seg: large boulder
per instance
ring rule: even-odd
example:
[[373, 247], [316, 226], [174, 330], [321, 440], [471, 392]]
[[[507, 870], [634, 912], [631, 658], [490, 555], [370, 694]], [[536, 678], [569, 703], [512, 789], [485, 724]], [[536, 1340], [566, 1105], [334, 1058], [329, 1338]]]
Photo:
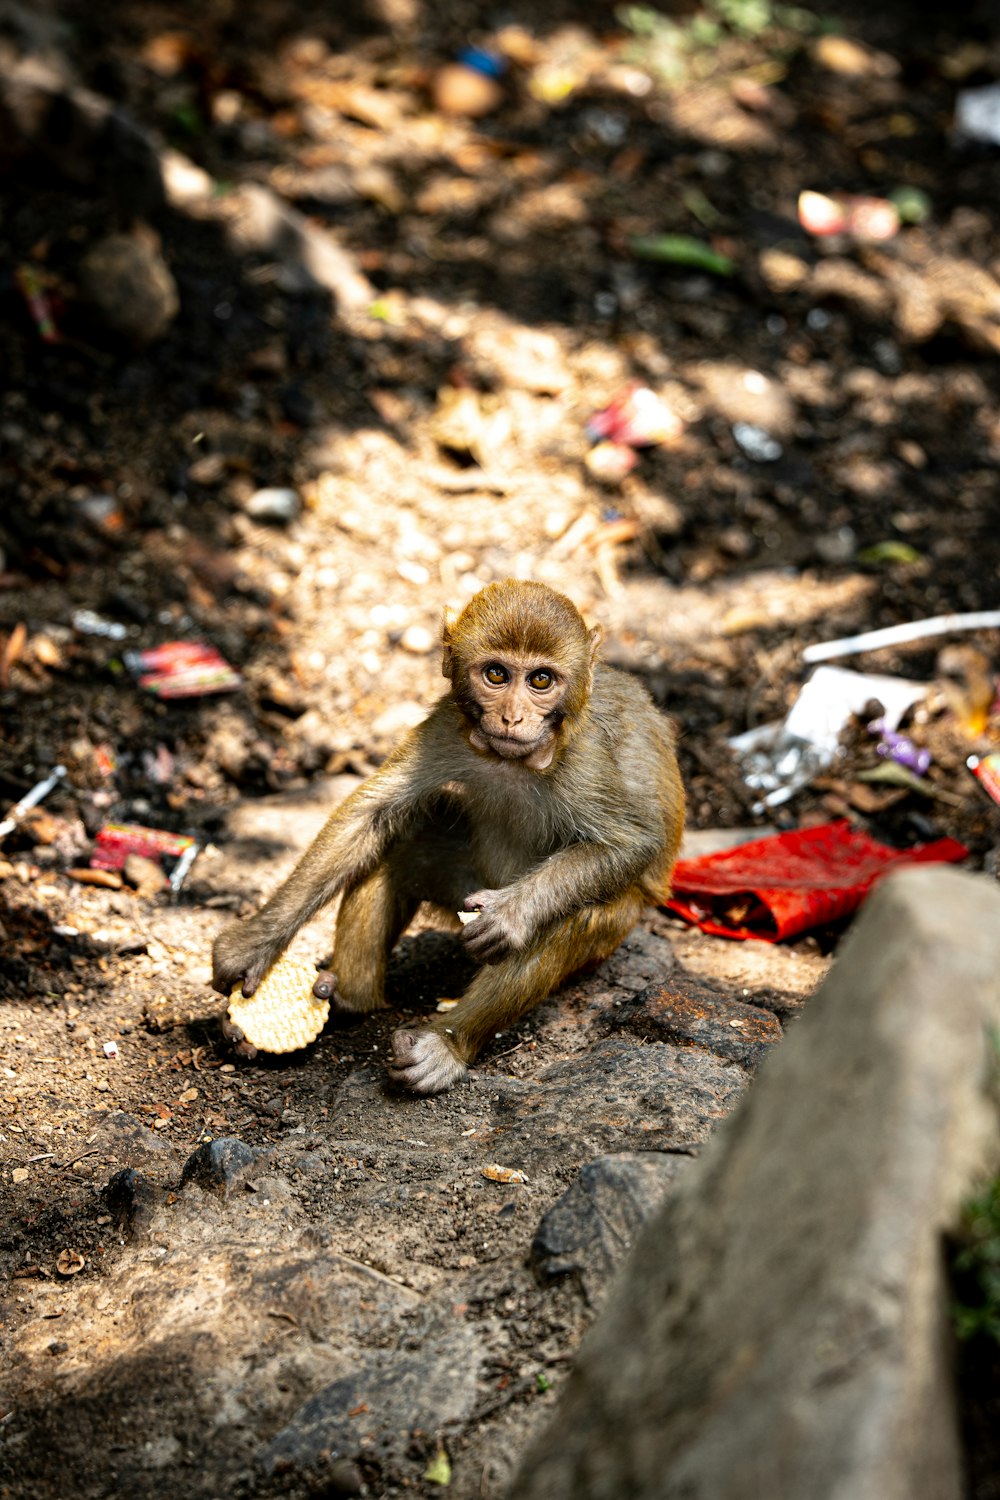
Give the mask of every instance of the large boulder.
[[923, 868], [894, 873], [873, 894], [822, 988], [781, 1047], [772, 1049], [753, 1086], [644, 1232], [584, 1345], [551, 1427], [532, 1445], [510, 1494], [520, 1500], [669, 1500], [913, 1500], [958, 1500], [963, 1493], [942, 1240], [968, 1195], [999, 1160], [996, 1035], [1000, 1022], [1000, 891], [987, 879], [952, 870]]

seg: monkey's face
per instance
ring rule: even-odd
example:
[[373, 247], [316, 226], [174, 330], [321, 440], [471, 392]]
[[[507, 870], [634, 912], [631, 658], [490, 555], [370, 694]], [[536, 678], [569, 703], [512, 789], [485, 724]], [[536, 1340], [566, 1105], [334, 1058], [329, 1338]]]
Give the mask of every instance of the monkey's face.
[[548, 662], [507, 653], [499, 653], [469, 665], [467, 691], [473, 725], [472, 742], [479, 748], [487, 748], [506, 760], [525, 760], [530, 757], [535, 765], [540, 753], [553, 744], [561, 718], [561, 708], [566, 694], [567, 682], [556, 666]]

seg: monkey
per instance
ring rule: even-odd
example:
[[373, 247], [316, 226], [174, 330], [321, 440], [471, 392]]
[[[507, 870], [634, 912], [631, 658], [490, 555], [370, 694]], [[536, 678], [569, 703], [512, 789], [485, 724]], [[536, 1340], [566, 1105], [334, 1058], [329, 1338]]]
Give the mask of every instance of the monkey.
[[510, 579], [486, 585], [459, 613], [445, 612], [441, 669], [450, 686], [425, 719], [333, 813], [290, 875], [256, 914], [221, 930], [213, 947], [213, 987], [228, 995], [238, 983], [249, 996], [300, 927], [340, 892], [331, 971], [319, 973], [313, 992], [343, 1012], [364, 1013], [383, 1008], [387, 958], [423, 901], [456, 924], [458, 911], [476, 914], [462, 926], [460, 938], [479, 967], [455, 1009], [391, 1035], [388, 1068], [391, 1079], [420, 1096], [443, 1091], [460, 1079], [487, 1040], [516, 1022], [571, 975], [609, 956], [637, 922], [646, 904], [666, 900], [683, 828], [685, 806], [672, 726], [637, 679], [598, 660], [601, 626], [589, 628], [569, 598], [540, 583]]

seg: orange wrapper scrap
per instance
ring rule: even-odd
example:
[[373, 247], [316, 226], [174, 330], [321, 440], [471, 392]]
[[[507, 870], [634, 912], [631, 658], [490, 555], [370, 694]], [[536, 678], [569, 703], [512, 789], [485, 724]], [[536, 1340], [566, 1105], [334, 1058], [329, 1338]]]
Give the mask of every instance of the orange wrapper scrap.
[[977, 779], [985, 792], [996, 803], [1000, 806], [1000, 753], [993, 752], [981, 758], [974, 755], [969, 757], [966, 762], [968, 768]]

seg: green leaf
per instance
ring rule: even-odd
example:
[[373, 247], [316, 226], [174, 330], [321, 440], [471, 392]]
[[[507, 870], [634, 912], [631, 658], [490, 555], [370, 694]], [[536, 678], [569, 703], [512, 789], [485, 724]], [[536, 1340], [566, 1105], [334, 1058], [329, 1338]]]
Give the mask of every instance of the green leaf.
[[691, 236], [671, 234], [632, 237], [629, 242], [629, 248], [637, 258], [691, 267], [721, 276], [732, 276], [736, 266], [730, 258], [715, 251], [709, 246]]
[[911, 564], [921, 561], [922, 554], [909, 544], [895, 539], [886, 539], [861, 550], [857, 555], [857, 561], [863, 564], [878, 566], [896, 564]]
[[918, 224], [925, 222], [932, 212], [932, 203], [926, 192], [914, 186], [902, 186], [889, 193], [889, 200], [893, 203], [902, 222]]
[[452, 1468], [447, 1454], [443, 1447], [430, 1463], [423, 1476], [424, 1480], [444, 1486], [449, 1486], [452, 1476]]
[[543, 1372], [538, 1372], [535, 1377], [537, 1390], [541, 1393], [548, 1391], [551, 1387], [551, 1382]]

